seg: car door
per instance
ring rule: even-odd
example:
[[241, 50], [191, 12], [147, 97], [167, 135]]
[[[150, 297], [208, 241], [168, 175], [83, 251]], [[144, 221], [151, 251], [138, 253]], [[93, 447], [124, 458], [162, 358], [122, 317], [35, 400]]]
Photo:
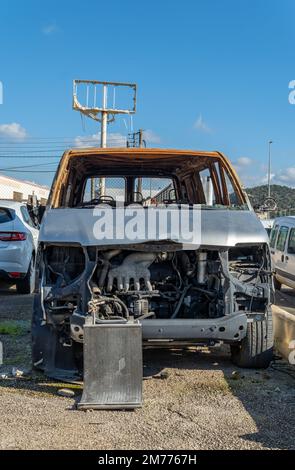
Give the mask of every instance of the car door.
[[286, 223], [280, 226], [278, 232], [275, 249], [274, 262], [276, 274], [277, 277], [280, 282], [288, 285], [288, 279], [287, 275], [288, 267], [288, 259], [286, 258], [286, 254], [285, 250], [288, 237], [289, 233], [289, 227]]
[[288, 238], [288, 242], [286, 246], [286, 255], [285, 253], [286, 262], [287, 266], [286, 275], [288, 279], [288, 285], [293, 288], [295, 288], [295, 227], [294, 227], [290, 229], [289, 237]]
[[22, 216], [22, 220], [25, 225], [29, 230], [32, 236], [34, 248], [37, 249], [37, 246], [39, 234], [39, 230], [38, 228], [33, 222], [26, 206], [22, 206], [21, 205], [20, 210]]

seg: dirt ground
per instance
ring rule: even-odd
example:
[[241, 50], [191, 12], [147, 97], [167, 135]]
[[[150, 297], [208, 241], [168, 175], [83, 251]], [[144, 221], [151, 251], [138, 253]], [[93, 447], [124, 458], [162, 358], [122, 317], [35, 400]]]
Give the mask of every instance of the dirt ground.
[[[0, 374], [8, 373], [8, 378], [0, 378], [0, 449], [198, 449], [295, 449], [295, 375], [281, 360], [265, 371], [253, 371], [237, 369], [231, 364], [228, 349], [224, 347], [211, 351], [205, 350], [150, 350], [144, 352], [144, 407], [135, 411], [76, 411], [75, 404], [82, 392], [81, 387], [68, 385], [75, 393], [75, 398], [63, 398], [56, 393], [63, 385], [47, 379], [41, 375], [30, 373], [30, 320], [32, 305], [32, 296], [18, 296], [13, 289], [3, 288], [0, 292], [0, 328], [4, 359]], [[28, 370], [28, 377], [22, 378], [11, 377], [12, 367]], [[152, 376], [166, 370], [165, 378], [161, 379]]]

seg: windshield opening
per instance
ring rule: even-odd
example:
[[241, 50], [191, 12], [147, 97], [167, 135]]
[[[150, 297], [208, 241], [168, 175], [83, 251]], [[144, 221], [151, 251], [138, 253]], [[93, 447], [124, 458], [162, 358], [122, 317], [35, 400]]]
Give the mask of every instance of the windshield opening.
[[144, 207], [177, 204], [198, 205], [202, 208], [211, 209], [230, 209], [234, 210], [249, 209], [246, 197], [232, 171], [230, 165], [218, 158], [197, 157], [193, 160], [183, 157], [183, 160], [178, 160], [176, 165], [167, 160], [167, 167], [159, 159], [159, 167], [155, 161], [154, 168], [148, 160], [140, 161], [133, 159], [113, 162], [113, 166], [109, 163], [104, 170], [101, 163], [97, 164], [87, 156], [76, 159], [70, 160], [65, 177], [59, 188], [57, 201], [53, 207], [93, 207], [100, 204], [108, 204], [115, 207], [117, 201], [126, 205], [138, 203]]

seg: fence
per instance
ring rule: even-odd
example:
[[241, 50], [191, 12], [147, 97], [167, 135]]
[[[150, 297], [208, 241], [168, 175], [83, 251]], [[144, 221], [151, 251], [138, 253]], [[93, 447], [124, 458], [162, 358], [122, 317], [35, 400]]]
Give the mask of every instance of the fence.
[[24, 201], [26, 202], [32, 198], [35, 197], [41, 205], [45, 205], [48, 198], [49, 192], [49, 187], [37, 184], [33, 182], [17, 179], [3, 175], [0, 175], [0, 200], [14, 200], [20, 202]]

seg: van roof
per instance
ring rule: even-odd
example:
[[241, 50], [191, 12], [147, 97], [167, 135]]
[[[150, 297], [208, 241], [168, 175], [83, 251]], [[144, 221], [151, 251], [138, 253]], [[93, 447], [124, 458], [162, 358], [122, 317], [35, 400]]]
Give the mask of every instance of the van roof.
[[278, 223], [277, 222], [281, 224], [283, 223], [290, 224], [295, 226], [295, 216], [282, 216], [284, 217], [279, 217], [274, 220], [274, 224]]

